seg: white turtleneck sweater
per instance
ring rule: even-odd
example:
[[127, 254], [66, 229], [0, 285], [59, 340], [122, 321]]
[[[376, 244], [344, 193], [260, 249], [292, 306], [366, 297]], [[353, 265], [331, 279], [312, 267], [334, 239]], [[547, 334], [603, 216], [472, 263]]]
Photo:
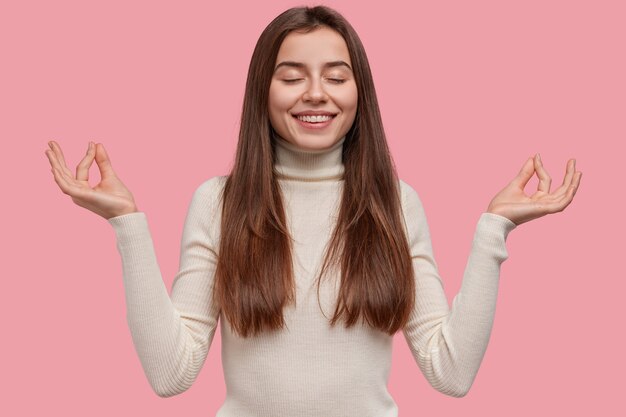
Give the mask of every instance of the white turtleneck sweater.
[[[294, 269], [297, 286], [297, 307], [285, 308], [286, 329], [271, 335], [264, 334], [246, 339], [233, 333], [211, 298], [220, 231], [220, 214], [218, 195], [226, 176], [213, 177], [199, 185], [192, 197], [183, 229], [180, 256], [180, 267], [174, 279], [170, 296], [162, 278], [145, 212], [136, 212], [107, 219], [115, 232], [122, 265], [127, 308], [127, 320], [136, 350], [150, 385], [159, 397], [169, 397], [182, 393], [193, 384], [205, 361], [219, 321], [222, 345], [222, 361], [227, 393], [216, 417], [396, 417], [398, 407], [387, 389], [393, 337], [362, 324], [346, 330], [342, 325], [331, 327], [327, 321], [332, 315], [337, 287], [331, 288], [330, 280], [323, 280], [318, 304], [315, 280], [335, 221], [343, 186], [342, 139], [326, 150], [302, 150], [278, 136], [276, 172], [284, 193], [286, 216], [294, 240]], [[508, 258], [505, 242], [508, 233], [517, 226], [505, 217], [485, 212], [480, 215], [460, 290], [449, 307], [433, 254], [429, 230], [421, 200], [412, 187], [400, 180], [402, 203], [416, 281], [416, 304], [403, 333], [418, 367], [431, 385], [444, 394], [457, 397], [465, 395], [472, 385], [487, 347], [494, 318], [501, 263]]]

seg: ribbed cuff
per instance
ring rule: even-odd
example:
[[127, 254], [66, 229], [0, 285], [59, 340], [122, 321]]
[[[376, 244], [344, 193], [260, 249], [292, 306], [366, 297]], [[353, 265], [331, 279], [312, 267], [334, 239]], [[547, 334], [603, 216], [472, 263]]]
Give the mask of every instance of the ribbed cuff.
[[146, 234], [150, 235], [148, 223], [146, 215], [144, 212], [139, 211], [110, 218], [107, 221], [111, 224], [114, 229], [118, 242], [123, 245], [124, 243], [132, 241], [137, 238], [145, 238]]
[[518, 226], [515, 223], [509, 219], [503, 216], [493, 213], [485, 212], [481, 214], [478, 223], [478, 227], [483, 228], [492, 232], [496, 233], [500, 235], [504, 235], [505, 240], [510, 232]]
[[515, 223], [506, 217], [492, 213], [487, 212], [483, 212], [479, 218], [473, 240], [473, 244], [492, 253], [502, 262], [508, 258], [508, 254], [505, 242], [510, 232], [518, 226]]

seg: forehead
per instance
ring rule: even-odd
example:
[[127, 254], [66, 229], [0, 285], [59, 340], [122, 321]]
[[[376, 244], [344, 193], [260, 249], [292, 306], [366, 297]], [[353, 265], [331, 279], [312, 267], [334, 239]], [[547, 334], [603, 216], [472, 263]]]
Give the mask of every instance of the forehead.
[[351, 65], [349, 53], [346, 42], [340, 34], [336, 31], [327, 27], [321, 27], [307, 33], [302, 33], [294, 31], [290, 32], [284, 39], [278, 53], [276, 63], [286, 60], [301, 62], [306, 65], [315, 66], [323, 64], [325, 62], [342, 60]]

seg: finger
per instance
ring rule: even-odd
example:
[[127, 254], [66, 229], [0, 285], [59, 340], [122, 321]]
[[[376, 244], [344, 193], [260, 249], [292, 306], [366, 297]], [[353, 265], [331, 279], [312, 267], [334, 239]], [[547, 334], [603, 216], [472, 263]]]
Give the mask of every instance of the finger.
[[88, 192], [92, 191], [89, 187], [85, 187], [83, 184], [79, 183], [76, 179], [62, 171], [55, 169], [55, 179], [64, 193], [72, 197], [79, 198], [84, 198]]
[[554, 203], [553, 212], [562, 211], [573, 201], [573, 198], [577, 192], [581, 177], [582, 177], [582, 172], [579, 171], [575, 173], [574, 178], [571, 185], [570, 184], [564, 196], [558, 202]]
[[59, 160], [58, 159], [58, 154], [53, 150], [47, 150], [46, 153], [52, 166], [60, 172], [64, 172], [69, 175], [72, 172], [67, 169], [67, 167], [62, 166]]
[[51, 168], [55, 168], [57, 166], [57, 162], [53, 155], [53, 151], [50, 149], [46, 149], [44, 153], [48, 159], [51, 166]]
[[579, 188], [582, 176], [582, 172], [581, 171], [577, 171], [574, 176], [573, 184], [574, 185], [570, 186], [573, 190], [573, 195], [575, 195]]
[[56, 141], [49, 141], [48, 143], [54, 154], [56, 158], [59, 163], [60, 169], [66, 172], [67, 173], [71, 173], [66, 164], [64, 156], [60, 146]]
[[71, 185], [68, 181], [64, 173], [58, 169], [54, 167], [52, 169], [55, 181], [64, 193], [68, 195], [72, 195], [71, 190]]
[[512, 183], [518, 187], [523, 191], [526, 185], [530, 179], [533, 175], [535, 170], [533, 163], [533, 157], [527, 159], [517, 176], [513, 179]]
[[95, 147], [90, 140], [86, 154], [83, 158], [78, 165], [76, 169], [76, 179], [79, 181], [88, 181], [89, 173], [89, 169], [91, 166], [95, 157]]
[[537, 190], [549, 194], [551, 183], [551, 178], [545, 169], [542, 163], [539, 153], [537, 153], [534, 159], [535, 168], [539, 181]]
[[570, 159], [566, 166], [566, 173], [562, 185], [554, 192], [554, 196], [559, 198], [566, 194], [573, 180], [575, 172], [575, 166], [576, 162], [575, 159]]
[[103, 179], [109, 176], [114, 176], [115, 174], [112, 167], [109, 157], [102, 143], [96, 143], [96, 151], [95, 156], [96, 162], [100, 171], [101, 177]]

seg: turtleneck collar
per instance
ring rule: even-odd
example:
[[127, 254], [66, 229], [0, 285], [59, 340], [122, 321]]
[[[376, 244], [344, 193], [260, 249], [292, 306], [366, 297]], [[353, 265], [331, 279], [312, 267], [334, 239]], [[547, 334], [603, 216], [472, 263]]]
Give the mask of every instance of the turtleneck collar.
[[343, 178], [344, 170], [344, 165], [342, 159], [343, 145], [345, 141], [345, 135], [336, 143], [329, 148], [318, 150], [303, 149], [275, 134], [274, 135], [276, 162], [274, 168], [277, 176], [280, 178], [304, 181], [318, 181], [338, 179]]

